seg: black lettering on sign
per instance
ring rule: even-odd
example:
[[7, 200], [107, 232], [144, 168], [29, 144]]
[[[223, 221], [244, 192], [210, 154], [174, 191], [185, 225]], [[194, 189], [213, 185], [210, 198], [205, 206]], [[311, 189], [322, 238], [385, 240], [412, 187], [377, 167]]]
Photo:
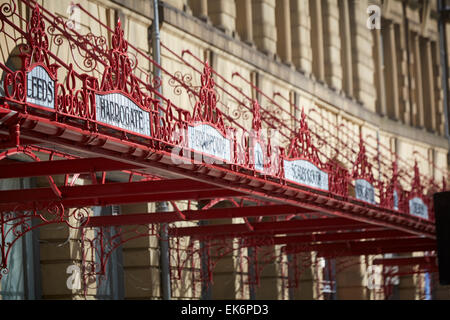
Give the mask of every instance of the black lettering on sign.
[[328, 174], [318, 168], [310, 162], [305, 160], [284, 160], [284, 165], [285, 177], [290, 180], [316, 188], [328, 190]]
[[422, 199], [421, 199], [417, 197], [410, 200], [409, 199], [410, 214], [419, 217], [426, 219], [428, 219], [428, 208]]
[[375, 204], [375, 192], [374, 188], [370, 183], [365, 180], [361, 179], [359, 179], [355, 181], [355, 192], [356, 198], [370, 203]]
[[224, 159], [230, 161], [231, 148], [230, 147], [230, 141], [222, 136], [216, 129], [211, 126], [204, 124], [194, 126], [189, 126], [188, 132], [189, 136], [188, 140], [189, 142], [189, 147], [197, 151], [209, 154], [219, 158]]
[[54, 87], [55, 85], [53, 80], [42, 66], [35, 66], [31, 71], [27, 73], [27, 102], [30, 103], [50, 108], [54, 108], [54, 92], [55, 94]]
[[97, 94], [96, 97], [97, 121], [101, 122], [127, 130], [138, 133], [150, 136], [150, 118], [149, 113], [143, 110], [128, 98], [120, 93], [113, 93], [102, 95]]

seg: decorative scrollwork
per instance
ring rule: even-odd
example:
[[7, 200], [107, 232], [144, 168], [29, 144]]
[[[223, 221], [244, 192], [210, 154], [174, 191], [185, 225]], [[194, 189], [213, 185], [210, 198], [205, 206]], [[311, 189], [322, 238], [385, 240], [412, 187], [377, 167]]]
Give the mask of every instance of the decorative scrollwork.
[[70, 213], [69, 213], [66, 219], [66, 223], [69, 227], [77, 229], [84, 227], [89, 221], [90, 214], [87, 208], [77, 208]]
[[37, 3], [33, 11], [30, 19], [27, 25], [27, 30], [26, 39], [31, 49], [30, 55], [30, 59], [29, 64], [33, 62], [37, 62], [42, 63], [48, 66], [50, 65], [49, 60], [48, 52], [49, 42], [48, 37], [45, 31], [45, 25], [42, 16]]
[[216, 107], [217, 101], [217, 96], [214, 89], [214, 81], [211, 75], [211, 68], [206, 61], [201, 79], [200, 100], [195, 104], [192, 117], [192, 121], [202, 122], [206, 122], [214, 125], [226, 136], [226, 131], [223, 118], [222, 112]]
[[317, 148], [312, 144], [311, 139], [311, 134], [309, 130], [308, 125], [306, 121], [306, 114], [302, 108], [300, 123], [300, 127], [297, 132], [297, 134], [291, 139], [290, 144], [288, 148], [287, 155], [288, 158], [303, 158], [310, 161], [319, 167], [323, 169], [323, 164], [319, 157]]

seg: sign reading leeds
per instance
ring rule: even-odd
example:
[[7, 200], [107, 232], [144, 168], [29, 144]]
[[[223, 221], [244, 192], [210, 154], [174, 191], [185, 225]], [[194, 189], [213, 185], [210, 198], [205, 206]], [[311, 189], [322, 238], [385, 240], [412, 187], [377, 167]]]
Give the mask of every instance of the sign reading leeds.
[[231, 161], [231, 150], [230, 141], [221, 135], [221, 133], [213, 127], [209, 125], [205, 124], [194, 126], [188, 126], [188, 134], [189, 148], [190, 148], [196, 151], [211, 155], [218, 158], [226, 160], [229, 162]]
[[428, 210], [427, 206], [423, 201], [421, 198], [416, 197], [409, 200], [409, 202], [410, 214], [424, 219], [428, 219]]
[[151, 136], [150, 131], [150, 113], [143, 110], [131, 100], [122, 94], [118, 93], [111, 93], [107, 94], [95, 94], [96, 102], [96, 120], [103, 123], [116, 127], [147, 136]]
[[325, 190], [329, 190], [328, 181], [328, 174], [322, 171], [313, 164], [308, 161], [304, 160], [295, 160], [291, 161], [287, 160], [283, 160], [284, 168], [285, 178], [295, 182], [309, 186], [315, 188]]
[[53, 79], [49, 75], [45, 69], [41, 66], [35, 66], [27, 75], [27, 95], [26, 102], [45, 107], [54, 109], [55, 88], [55, 84]]
[[375, 201], [375, 191], [373, 186], [367, 181], [363, 179], [359, 179], [355, 180], [355, 190], [356, 198], [367, 202], [372, 204], [376, 204]]

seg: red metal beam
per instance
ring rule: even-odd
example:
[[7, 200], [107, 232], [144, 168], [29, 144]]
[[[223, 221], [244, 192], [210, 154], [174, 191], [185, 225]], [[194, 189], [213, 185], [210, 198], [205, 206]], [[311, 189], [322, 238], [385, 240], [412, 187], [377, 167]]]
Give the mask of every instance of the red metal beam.
[[[272, 205], [270, 206], [262, 206], [244, 207], [226, 208], [203, 210], [187, 210], [182, 212], [186, 219], [191, 221], [202, 220], [219, 219], [247, 217], [271, 216], [306, 213], [310, 211], [300, 208], [287, 205]], [[166, 223], [178, 221], [180, 220], [177, 212], [166, 212], [161, 214], [153, 213], [146, 213], [130, 214], [114, 216], [102, 216], [90, 218], [87, 227], [101, 226], [145, 224], [166, 222]]]
[[169, 235], [176, 237], [192, 236], [203, 237], [219, 236], [238, 237], [256, 236], [261, 235], [265, 236], [270, 235], [290, 233], [315, 232], [321, 231], [340, 230], [355, 229], [374, 228], [374, 226], [351, 220], [342, 218], [324, 218], [322, 219], [313, 219], [267, 222], [251, 223], [254, 230], [250, 233], [247, 224], [232, 224], [210, 225], [194, 227], [182, 227], [169, 229]]
[[[236, 197], [243, 196], [244, 194], [236, 191], [224, 189], [225, 190], [208, 191], [180, 192], [157, 194], [151, 194], [127, 196], [104, 197], [100, 198], [93, 196], [91, 198], [81, 199], [70, 199], [61, 201], [61, 204], [66, 208], [73, 208], [95, 206], [102, 206], [126, 204], [154, 202], [185, 200], [200, 200], [218, 198]], [[35, 207], [33, 203], [23, 203], [19, 206], [16, 204], [0, 204], [0, 212], [5, 212], [14, 211], [20, 208], [23, 210], [27, 209], [31, 210]]]
[[[78, 143], [82, 138], [92, 134], [81, 127], [55, 122], [36, 115], [21, 115], [22, 125], [21, 137], [30, 138], [53, 144], [84, 155], [101, 156], [137, 164], [151, 168], [153, 174], [166, 177], [181, 176], [188, 177], [193, 180], [205, 181], [215, 185], [245, 193], [249, 196], [306, 208], [313, 211], [317, 211], [387, 228], [391, 228], [434, 239], [435, 237], [434, 224], [409, 215], [384, 208], [374, 206], [352, 199], [350, 201], [334, 198], [322, 193], [317, 193], [307, 188], [299, 188], [295, 186], [282, 186], [277, 182], [256, 177], [224, 167], [205, 163], [201, 166], [207, 170], [193, 172], [191, 167], [174, 166], [167, 161], [172, 156], [169, 151], [159, 151], [149, 158], [149, 151], [147, 146], [134, 142], [125, 141], [105, 133], [95, 133], [95, 139], [109, 143], [97, 145], [92, 144], [84, 146]], [[64, 130], [65, 134], [61, 136], [57, 128]], [[76, 134], [69, 135], [69, 131]], [[129, 149], [129, 153], [123, 151]]]
[[409, 238], [416, 237], [406, 232], [395, 230], [363, 230], [365, 231], [347, 232], [338, 232], [322, 234], [311, 234], [295, 236], [277, 237], [272, 238], [274, 244], [288, 244], [303, 243], [326, 242], [335, 242], [355, 240], [374, 239], [390, 239], [397, 240], [403, 238]]
[[436, 250], [436, 241], [431, 239], [415, 237], [417, 238], [399, 239], [394, 241], [390, 240], [353, 241], [338, 243], [293, 245], [287, 245], [286, 252], [291, 253], [307, 252], [312, 251], [317, 251], [320, 256], [342, 256], [365, 255], [374, 254], [393, 253], [414, 252], [431, 251]]
[[373, 259], [375, 260], [371, 263], [375, 265], [394, 266], [417, 265], [422, 265], [437, 266], [437, 257], [435, 256], [422, 256], [418, 257], [409, 257], [389, 258], [385, 258]]
[[97, 158], [74, 159], [68, 160], [47, 161], [35, 162], [20, 162], [4, 164], [0, 165], [0, 179], [9, 178], [14, 178], [40, 176], [44, 176], [62, 174], [84, 173], [100, 171], [108, 171], [132, 169], [136, 169], [141, 168], [138, 166], [109, 159], [99, 157]]
[[173, 179], [169, 180], [163, 180], [151, 181], [101, 184], [81, 186], [63, 187], [59, 187], [63, 198], [59, 199], [54, 193], [51, 188], [42, 188], [19, 190], [8, 190], [0, 191], [0, 204], [21, 204], [35, 202], [84, 199], [108, 197], [119, 197], [141, 195], [149, 195], [191, 191], [189, 192], [207, 191], [212, 192], [223, 189], [221, 187], [213, 186], [200, 182], [187, 179]]

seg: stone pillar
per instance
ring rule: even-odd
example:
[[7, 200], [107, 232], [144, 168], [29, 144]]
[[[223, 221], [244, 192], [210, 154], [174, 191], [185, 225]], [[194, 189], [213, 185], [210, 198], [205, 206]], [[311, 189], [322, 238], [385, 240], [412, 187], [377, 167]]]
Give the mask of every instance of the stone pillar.
[[191, 8], [193, 14], [198, 17], [204, 20], [208, 20], [208, 1], [206, 0], [188, 0], [189, 7]]
[[[280, 279], [278, 267], [278, 263], [274, 262], [266, 265], [262, 270], [259, 275], [259, 281], [260, 285], [256, 289], [255, 300], [280, 300]], [[278, 250], [273, 246], [261, 247], [263, 248], [258, 249], [258, 254], [257, 259], [259, 260], [258, 264], [261, 266], [264, 256], [262, 256], [270, 251], [276, 252], [274, 251]]]
[[[298, 283], [298, 287], [290, 289], [291, 294], [290, 299], [295, 300], [314, 300], [314, 274], [311, 266], [300, 270], [301, 272], [299, 275]], [[304, 253], [296, 254], [297, 262], [300, 268], [302, 261], [311, 260], [311, 252], [306, 252]]]
[[[142, 237], [123, 243], [123, 267], [124, 273], [125, 295], [125, 299], [150, 299], [161, 298], [158, 239], [156, 236]], [[131, 205], [121, 205], [121, 214], [125, 215], [130, 213], [145, 212], [149, 213], [154, 212], [154, 204], [135, 204]], [[136, 229], [138, 227], [145, 231], [145, 226], [122, 226], [123, 231]]]
[[372, 48], [373, 45], [372, 40], [371, 30], [368, 29], [366, 24], [367, 20], [367, 13], [366, 11], [369, 4], [367, 0], [361, 0], [359, 1], [349, 1], [351, 33], [353, 53], [352, 51], [353, 67], [353, 80], [355, 97], [370, 111], [375, 112], [375, 108], [376, 92], [374, 84], [374, 64]]
[[163, 0], [163, 2], [167, 3], [172, 6], [180, 10], [184, 10], [185, 9], [187, 4], [187, 0]]
[[399, 100], [398, 81], [397, 74], [398, 76], [397, 65], [397, 55], [395, 33], [395, 27], [393, 23], [388, 23], [382, 28], [385, 68], [385, 74], [387, 106], [387, 113], [390, 118], [394, 120], [399, 120]]
[[276, 2], [276, 19], [277, 41], [277, 52], [283, 62], [290, 64], [292, 63], [292, 56], [291, 33], [290, 4], [290, 0], [280, 0]]
[[[247, 297], [237, 297], [238, 279], [236, 271], [237, 267], [235, 256], [237, 254], [235, 250], [224, 256], [218, 256], [223, 254], [214, 247], [212, 247], [209, 252], [210, 258], [216, 263], [213, 270], [213, 282], [210, 286], [209, 291], [209, 297], [214, 300], [221, 299], [237, 299], [235, 298], [247, 299]], [[208, 225], [218, 225], [235, 223], [241, 219], [238, 218], [236, 222], [235, 219], [215, 219], [208, 222]], [[213, 207], [216, 208], [227, 208], [234, 207], [234, 205], [228, 202], [220, 202]], [[199, 206], [203, 207], [203, 203], [201, 201]]]
[[341, 53], [341, 41], [339, 29], [339, 10], [337, 0], [322, 0], [323, 19], [324, 45], [324, 52], [325, 80], [328, 85], [340, 91], [342, 88], [342, 76]]
[[436, 117], [435, 94], [435, 81], [433, 73], [433, 65], [431, 47], [431, 43], [429, 39], [422, 39], [421, 44], [421, 58], [423, 82], [423, 90], [424, 106], [427, 106], [427, 109], [425, 113], [425, 122], [426, 128], [430, 131], [435, 132], [437, 127], [436, 126]]
[[436, 127], [437, 131], [440, 135], [445, 136], [445, 117], [443, 101], [444, 101], [444, 95], [442, 85], [442, 81], [441, 58], [439, 48], [439, 44], [434, 40], [431, 45], [432, 54], [433, 58], [433, 67], [435, 83], [434, 90], [435, 90], [434, 97], [435, 95], [436, 115]]
[[214, 25], [228, 34], [232, 34], [236, 29], [236, 8], [234, 0], [216, 0], [214, 1], [209, 1], [208, 6], [208, 13], [209, 17]]
[[252, 0], [240, 0], [236, 2], [236, 29], [242, 41], [249, 43], [253, 43], [253, 33], [252, 10]]
[[314, 0], [310, 0], [309, 3], [310, 8], [311, 26], [311, 34], [312, 60], [312, 70], [314, 75], [318, 80], [323, 81], [325, 80], [324, 52], [323, 37], [322, 5], [320, 1]]
[[374, 56], [376, 72], [375, 73], [375, 85], [377, 89], [377, 96], [376, 109], [379, 114], [383, 116], [387, 116], [386, 96], [385, 79], [384, 74], [385, 70], [384, 66], [382, 37], [381, 36], [381, 31], [377, 29], [373, 30], [374, 44]]
[[347, 264], [354, 262], [351, 266], [345, 268], [344, 270], [336, 272], [337, 299], [342, 300], [366, 300], [369, 296], [369, 292], [366, 286], [365, 287], [364, 275], [362, 271], [361, 257], [348, 257], [340, 258], [336, 259], [336, 264], [342, 263]]
[[411, 125], [410, 112], [409, 84], [408, 73], [408, 57], [407, 59], [408, 52], [406, 46], [406, 40], [405, 38], [407, 30], [405, 30], [405, 24], [397, 25], [395, 27], [396, 44], [398, 80], [399, 90], [399, 120], [403, 121], [406, 125]]
[[276, 53], [276, 48], [277, 34], [275, 24], [275, 1], [265, 0], [252, 0], [253, 31], [254, 41], [258, 49], [267, 54], [272, 55]]
[[341, 55], [342, 67], [343, 71], [342, 78], [342, 87], [345, 93], [350, 96], [353, 96], [354, 92], [353, 79], [352, 45], [351, 36], [350, 13], [349, 2], [345, 0], [339, 0], [338, 4], [339, 10], [339, 24], [342, 53]]
[[309, 3], [308, 0], [291, 0], [290, 4], [291, 16], [291, 32], [292, 54], [292, 61], [295, 66], [307, 74], [312, 73], [312, 60], [311, 35], [311, 24]]
[[420, 39], [418, 34], [414, 33], [412, 38], [413, 38], [414, 65], [415, 90], [415, 96], [417, 108], [417, 112], [415, 114], [415, 125], [423, 129], [425, 125], [424, 114], [424, 109], [423, 88], [422, 73], [421, 62]]

